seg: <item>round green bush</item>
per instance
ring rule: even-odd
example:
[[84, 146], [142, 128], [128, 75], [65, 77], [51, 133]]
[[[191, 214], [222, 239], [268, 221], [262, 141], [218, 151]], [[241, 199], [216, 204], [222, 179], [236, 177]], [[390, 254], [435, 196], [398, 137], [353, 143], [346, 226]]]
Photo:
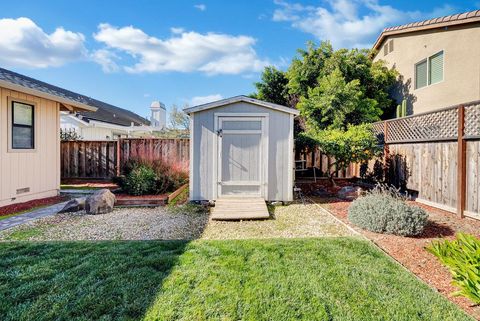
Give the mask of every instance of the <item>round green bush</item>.
[[360, 227], [373, 232], [399, 235], [404, 236], [413, 236], [421, 234], [427, 224], [428, 214], [421, 208], [407, 204], [404, 200], [396, 196], [386, 192], [377, 192], [368, 194], [353, 201], [348, 210], [348, 219], [354, 224]]
[[126, 176], [124, 180], [124, 184], [123, 188], [128, 194], [133, 195], [142, 195], [153, 194], [155, 191], [156, 179], [157, 179], [155, 171], [150, 167], [143, 165], [138, 165], [131, 170]]

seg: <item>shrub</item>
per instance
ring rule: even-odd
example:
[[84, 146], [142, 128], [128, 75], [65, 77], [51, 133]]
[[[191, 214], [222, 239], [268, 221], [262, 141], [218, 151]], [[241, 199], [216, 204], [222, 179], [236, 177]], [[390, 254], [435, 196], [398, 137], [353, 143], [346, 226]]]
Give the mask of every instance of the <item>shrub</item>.
[[124, 185], [122, 187], [128, 194], [135, 195], [143, 195], [150, 194], [154, 193], [156, 181], [157, 177], [153, 169], [147, 166], [143, 165], [138, 165], [131, 170], [125, 177], [124, 181]]
[[456, 240], [434, 241], [426, 249], [435, 256], [445, 265], [449, 268], [453, 278], [453, 285], [460, 289], [452, 294], [454, 295], [467, 297], [475, 304], [480, 304], [480, 239], [468, 234], [459, 233]]
[[386, 188], [379, 186], [364, 196], [353, 201], [348, 210], [348, 217], [351, 222], [356, 225], [367, 230], [379, 233], [395, 234], [405, 236], [412, 236], [421, 234], [427, 222], [428, 214], [421, 208], [407, 204], [404, 198], [398, 192], [398, 190]]
[[115, 180], [126, 193], [134, 195], [161, 194], [175, 190], [188, 181], [188, 173], [180, 166], [174, 164], [170, 164], [160, 159], [151, 160], [137, 159], [131, 159], [123, 166], [124, 177], [117, 177]]

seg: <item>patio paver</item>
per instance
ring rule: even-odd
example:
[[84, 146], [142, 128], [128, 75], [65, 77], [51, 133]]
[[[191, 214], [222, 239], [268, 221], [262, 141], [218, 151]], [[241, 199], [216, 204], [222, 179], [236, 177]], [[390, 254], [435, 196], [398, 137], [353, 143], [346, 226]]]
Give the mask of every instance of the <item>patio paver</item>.
[[8, 229], [18, 225], [20, 225], [30, 221], [49, 216], [56, 214], [64, 207], [67, 202], [63, 202], [54, 205], [38, 209], [8, 218], [0, 221], [0, 231]]

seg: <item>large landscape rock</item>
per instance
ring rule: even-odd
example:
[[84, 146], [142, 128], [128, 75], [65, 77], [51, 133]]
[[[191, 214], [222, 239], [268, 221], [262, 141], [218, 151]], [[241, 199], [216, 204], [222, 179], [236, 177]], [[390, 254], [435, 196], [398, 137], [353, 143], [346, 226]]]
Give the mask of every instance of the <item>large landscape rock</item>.
[[103, 214], [108, 213], [112, 211], [115, 203], [115, 196], [110, 190], [106, 189], [102, 189], [97, 191], [92, 195], [87, 197], [85, 204], [85, 211], [89, 214]]
[[85, 209], [86, 198], [82, 197], [84, 198], [77, 198], [73, 199], [66, 203], [62, 210], [59, 211], [59, 213], [77, 212], [82, 210]]
[[362, 188], [358, 186], [344, 186], [337, 192], [337, 196], [342, 199], [349, 200], [353, 200], [360, 196], [364, 192]]

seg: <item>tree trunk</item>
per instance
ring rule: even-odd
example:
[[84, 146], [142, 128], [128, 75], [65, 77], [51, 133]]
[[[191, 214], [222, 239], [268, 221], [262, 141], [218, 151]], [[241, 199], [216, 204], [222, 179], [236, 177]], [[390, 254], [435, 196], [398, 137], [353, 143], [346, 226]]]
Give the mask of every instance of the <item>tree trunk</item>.
[[328, 177], [332, 185], [333, 188], [337, 187], [337, 185], [334, 180], [333, 174], [331, 169], [335, 164], [336, 163], [332, 164], [330, 168], [328, 168]]

